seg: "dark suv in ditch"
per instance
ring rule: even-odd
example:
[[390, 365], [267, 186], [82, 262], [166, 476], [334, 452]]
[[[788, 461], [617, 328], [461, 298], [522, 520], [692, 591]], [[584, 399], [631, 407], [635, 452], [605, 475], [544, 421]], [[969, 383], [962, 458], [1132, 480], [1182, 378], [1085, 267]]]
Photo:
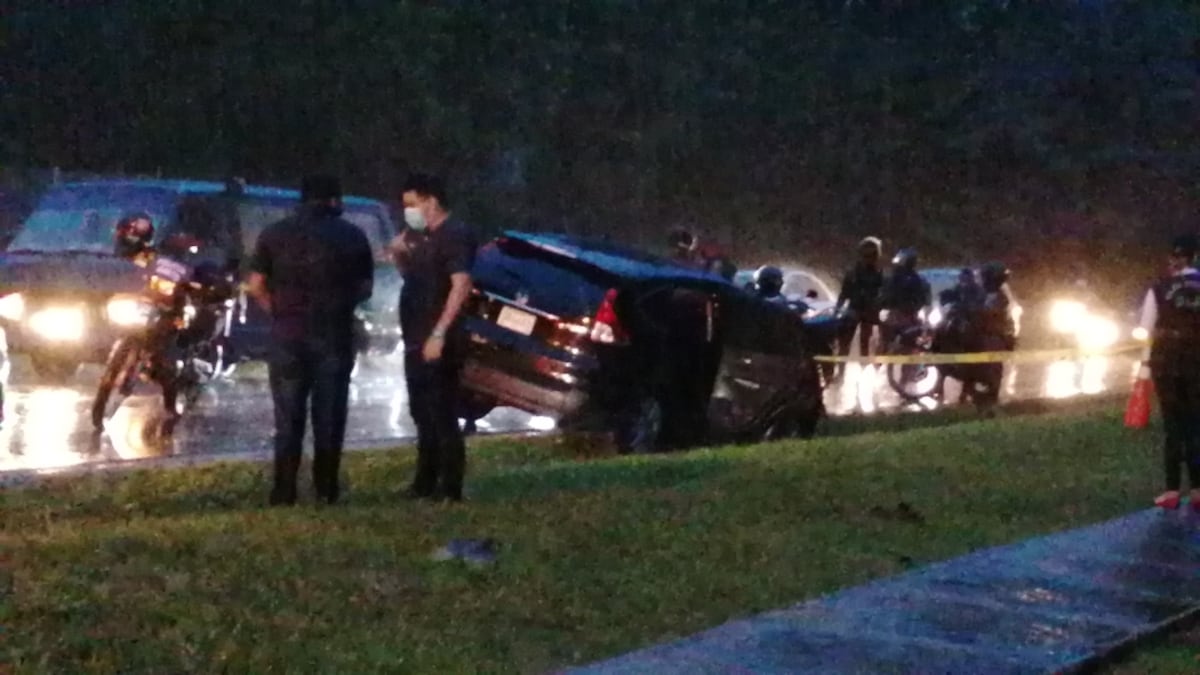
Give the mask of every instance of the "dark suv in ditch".
[[[231, 266], [245, 266], [260, 233], [266, 226], [294, 212], [300, 196], [296, 190], [246, 185], [237, 180], [225, 183], [183, 180], [114, 179], [64, 183], [51, 187], [41, 196], [0, 258], [0, 323], [6, 331], [11, 352], [28, 354], [40, 376], [59, 381], [71, 376], [82, 362], [103, 362], [116, 337], [137, 327], [124, 324], [129, 312], [114, 311], [143, 289], [142, 271], [127, 260], [113, 256], [113, 234], [116, 221], [128, 212], [146, 212], [153, 218], [159, 241], [179, 232], [194, 236], [215, 255], [223, 254]], [[385, 203], [361, 197], [346, 197], [343, 216], [366, 233], [377, 256], [375, 296], [359, 310], [360, 348], [393, 349], [400, 337], [395, 313], [400, 280], [385, 248], [396, 230]], [[229, 360], [263, 358], [268, 345], [269, 322], [261, 309], [242, 294], [230, 308]]]
[[612, 243], [557, 235], [508, 232], [480, 249], [474, 271], [475, 288], [463, 324], [470, 342], [463, 374], [465, 416], [479, 417], [498, 404], [556, 418], [562, 428], [611, 431], [621, 452], [640, 452], [687, 447], [702, 443], [811, 435], [824, 410], [819, 375], [806, 343], [803, 321], [785, 308], [763, 301], [722, 278]]

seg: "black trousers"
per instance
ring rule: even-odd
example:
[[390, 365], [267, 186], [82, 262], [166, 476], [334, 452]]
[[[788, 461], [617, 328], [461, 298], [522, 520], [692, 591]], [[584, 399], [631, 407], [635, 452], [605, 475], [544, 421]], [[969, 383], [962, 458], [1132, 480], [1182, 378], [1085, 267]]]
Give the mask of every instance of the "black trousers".
[[461, 500], [466, 462], [464, 437], [458, 423], [458, 396], [461, 367], [457, 360], [446, 360], [430, 363], [425, 362], [420, 351], [409, 351], [405, 357], [406, 378], [411, 414], [418, 433], [418, 457], [416, 473], [411, 488], [415, 494]]
[[[859, 354], [864, 357], [870, 356], [870, 341], [877, 322], [864, 319], [862, 315], [854, 315], [843, 320], [840, 324], [837, 336], [838, 356], [849, 356], [855, 333], [859, 333]], [[844, 373], [845, 363], [839, 363], [836, 370], [839, 377]]]
[[1160, 405], [1165, 434], [1164, 445], [1164, 465], [1167, 490], [1179, 490], [1182, 483], [1181, 464], [1187, 463], [1190, 489], [1200, 489], [1200, 355], [1194, 354], [1194, 346], [1177, 348], [1156, 349], [1151, 358], [1151, 372]]
[[275, 431], [274, 447], [275, 451], [273, 503], [290, 503], [296, 500], [298, 471], [301, 460], [308, 410], [311, 405], [314, 446], [313, 482], [318, 498], [328, 502], [337, 501], [339, 494], [339, 471], [346, 427], [350, 377], [355, 357], [349, 348], [330, 348], [317, 344], [297, 342], [274, 344], [269, 361], [269, 375], [274, 405]]

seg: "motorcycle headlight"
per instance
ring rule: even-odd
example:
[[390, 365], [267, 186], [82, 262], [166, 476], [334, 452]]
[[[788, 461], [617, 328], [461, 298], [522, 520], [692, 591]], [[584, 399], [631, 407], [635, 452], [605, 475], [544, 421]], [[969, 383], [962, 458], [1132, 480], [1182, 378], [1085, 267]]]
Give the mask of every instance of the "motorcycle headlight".
[[1142, 342], [1148, 341], [1150, 337], [1149, 331], [1140, 325], [1132, 330], [1132, 335], [1133, 339]]
[[1058, 300], [1051, 306], [1050, 315], [1051, 329], [1059, 333], [1074, 333], [1078, 331], [1087, 314], [1087, 310], [1083, 303], [1070, 300]]
[[941, 307], [935, 307], [930, 312], [928, 320], [930, 325], [936, 327], [943, 321], [943, 313]]
[[110, 299], [106, 306], [106, 314], [109, 321], [117, 326], [140, 326], [145, 324], [149, 317], [150, 309], [147, 303], [137, 296], [128, 296], [118, 295]]
[[23, 296], [19, 293], [11, 293], [0, 298], [0, 318], [7, 319], [13, 321], [19, 321], [24, 317], [25, 309], [25, 304]]

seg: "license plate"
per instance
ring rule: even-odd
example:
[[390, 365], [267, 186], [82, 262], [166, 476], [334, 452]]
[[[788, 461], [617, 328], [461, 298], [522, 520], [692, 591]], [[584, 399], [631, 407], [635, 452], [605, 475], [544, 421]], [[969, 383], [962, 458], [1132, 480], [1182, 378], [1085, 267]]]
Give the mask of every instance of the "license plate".
[[497, 325], [520, 334], [527, 335], [531, 335], [536, 324], [537, 316], [508, 306], [503, 306], [497, 319]]

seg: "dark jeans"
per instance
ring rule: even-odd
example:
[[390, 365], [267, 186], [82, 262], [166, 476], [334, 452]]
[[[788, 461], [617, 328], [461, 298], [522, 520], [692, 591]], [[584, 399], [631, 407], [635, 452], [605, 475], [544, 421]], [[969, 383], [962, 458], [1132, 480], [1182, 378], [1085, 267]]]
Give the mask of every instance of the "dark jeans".
[[1200, 357], [1192, 353], [1195, 345], [1187, 345], [1175, 350], [1156, 350], [1151, 359], [1151, 371], [1162, 414], [1165, 434], [1164, 449], [1164, 464], [1167, 490], [1179, 490], [1182, 482], [1181, 463], [1187, 463], [1190, 489], [1200, 489]]
[[465, 468], [465, 443], [458, 421], [458, 393], [460, 368], [456, 361], [425, 362], [420, 351], [406, 353], [405, 359], [406, 378], [411, 414], [418, 433], [418, 455], [417, 470], [411, 489], [417, 495], [461, 499]]
[[272, 501], [276, 503], [295, 502], [297, 490], [297, 475], [301, 459], [308, 409], [311, 404], [314, 443], [313, 482], [318, 498], [330, 502], [336, 501], [339, 494], [338, 475], [346, 425], [350, 377], [354, 358], [350, 349], [330, 349], [320, 345], [297, 342], [274, 344], [269, 361], [270, 381], [274, 405], [275, 427], [275, 471]]
[[[855, 333], [859, 333], [859, 352], [862, 357], [870, 357], [870, 341], [877, 322], [866, 318], [864, 314], [856, 312], [841, 321], [837, 336], [838, 356], [849, 356]], [[840, 362], [837, 366], [837, 377], [841, 377], [844, 373], [846, 364]]]

